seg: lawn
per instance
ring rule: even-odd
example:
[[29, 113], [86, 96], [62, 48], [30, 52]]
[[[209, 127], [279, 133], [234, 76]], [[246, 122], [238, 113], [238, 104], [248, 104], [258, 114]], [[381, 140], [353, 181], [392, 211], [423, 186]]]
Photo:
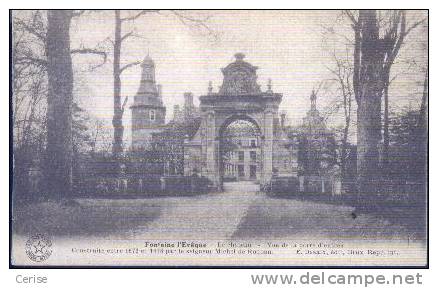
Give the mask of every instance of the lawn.
[[36, 233], [44, 233], [48, 235], [57, 236], [81, 235], [84, 236], [105, 236], [116, 233], [122, 235], [129, 233], [134, 229], [143, 226], [157, 218], [161, 213], [162, 208], [159, 203], [140, 199], [135, 200], [93, 199], [81, 199], [71, 205], [64, 205], [57, 202], [46, 202], [17, 206], [13, 211], [13, 232], [17, 234], [28, 235], [32, 235]]

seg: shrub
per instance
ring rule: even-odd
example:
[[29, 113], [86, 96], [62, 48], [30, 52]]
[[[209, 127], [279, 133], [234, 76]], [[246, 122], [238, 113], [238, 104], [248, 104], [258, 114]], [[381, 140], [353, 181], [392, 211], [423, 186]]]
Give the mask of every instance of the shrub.
[[272, 197], [278, 197], [287, 198], [297, 196], [299, 192], [299, 181], [297, 177], [273, 177], [270, 182], [262, 187], [262, 190]]

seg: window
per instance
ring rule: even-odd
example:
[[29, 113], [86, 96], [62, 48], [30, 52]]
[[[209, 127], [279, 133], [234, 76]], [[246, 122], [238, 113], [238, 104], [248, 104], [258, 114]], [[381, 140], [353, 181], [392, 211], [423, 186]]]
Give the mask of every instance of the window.
[[245, 176], [244, 165], [238, 165], [238, 175], [239, 177], [243, 177]]
[[250, 178], [252, 179], [256, 179], [257, 177], [257, 166], [255, 165], [250, 165]]
[[150, 110], [149, 115], [149, 117], [151, 121], [155, 121], [156, 117], [155, 112], [155, 110]]
[[251, 140], [251, 147], [256, 147], [256, 140]]
[[239, 151], [238, 153], [238, 157], [239, 161], [244, 161], [244, 151]]
[[257, 157], [256, 151], [250, 151], [250, 158], [251, 160], [256, 161]]

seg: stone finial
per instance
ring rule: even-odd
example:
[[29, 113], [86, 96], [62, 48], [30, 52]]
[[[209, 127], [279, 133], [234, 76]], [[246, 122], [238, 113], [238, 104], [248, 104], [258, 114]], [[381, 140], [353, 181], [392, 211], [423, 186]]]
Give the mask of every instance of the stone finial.
[[208, 94], [212, 94], [213, 92], [213, 90], [212, 81], [209, 81], [208, 86], [209, 84], [208, 89]]
[[245, 59], [245, 54], [244, 54], [240, 52], [239, 52], [234, 55], [236, 59], [236, 61], [243, 61], [244, 57]]
[[313, 91], [312, 89], [311, 97], [310, 95], [311, 105], [311, 110], [316, 110], [316, 104], [317, 96], [314, 89]]
[[282, 129], [285, 128], [286, 120], [286, 115], [287, 117], [286, 110], [285, 112], [284, 110], [280, 112], [280, 125]]
[[156, 85], [157, 89], [158, 97], [161, 98], [162, 98], [162, 85], [160, 84], [158, 84]]
[[271, 80], [269, 77], [267, 86], [268, 88], [268, 92], [272, 92], [272, 79]]

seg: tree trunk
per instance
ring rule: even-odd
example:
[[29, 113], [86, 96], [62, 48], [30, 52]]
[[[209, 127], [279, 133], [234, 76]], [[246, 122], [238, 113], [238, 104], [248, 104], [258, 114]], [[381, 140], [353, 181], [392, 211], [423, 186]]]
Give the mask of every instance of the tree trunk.
[[343, 100], [343, 105], [345, 121], [345, 125], [343, 133], [341, 156], [341, 177], [343, 185], [345, 184], [346, 178], [347, 155], [347, 148], [349, 131], [351, 119], [351, 93], [348, 93], [344, 87], [344, 83], [341, 83], [342, 88]]
[[420, 115], [421, 119], [420, 120], [422, 125], [425, 125], [422, 127], [427, 127], [428, 115], [427, 116], [428, 110], [428, 97], [429, 93], [428, 90], [429, 86], [428, 77], [428, 66], [425, 73], [425, 77], [423, 85], [423, 92], [421, 104], [420, 109]]
[[123, 114], [121, 104], [121, 70], [120, 65], [121, 43], [122, 42], [121, 35], [121, 28], [122, 22], [119, 10], [115, 10], [115, 27], [114, 50], [113, 68], [114, 84], [114, 113], [112, 122], [114, 131], [113, 147], [112, 151], [115, 158], [118, 159], [123, 151], [123, 139], [124, 129], [122, 121]]
[[388, 93], [389, 87], [389, 74], [387, 75], [388, 77], [383, 82], [383, 87], [384, 106], [383, 137], [383, 144], [382, 155], [381, 160], [382, 158], [382, 164], [381, 166], [383, 171], [382, 172], [386, 174], [388, 173], [389, 153], [389, 146], [390, 142], [389, 135], [389, 97]]
[[428, 150], [428, 107], [429, 85], [428, 70], [428, 66], [425, 73], [425, 77], [423, 85], [423, 92], [421, 104], [420, 109], [420, 116], [418, 128], [420, 132], [421, 130], [419, 137], [421, 138], [420, 142], [422, 146], [420, 151], [422, 151], [421, 155], [423, 159], [425, 164], [422, 168], [421, 175], [425, 177], [424, 181], [427, 183], [428, 167], [429, 164], [427, 156]]
[[362, 20], [361, 54], [360, 75], [357, 120], [357, 173], [359, 205], [363, 207], [363, 205], [369, 206], [377, 195], [378, 187], [377, 182], [379, 175], [379, 156], [378, 145], [381, 138], [381, 98], [382, 94], [380, 74], [379, 74], [382, 58], [382, 54], [379, 47], [379, 33], [375, 10], [361, 10], [359, 13]]
[[347, 150], [348, 138], [350, 122], [349, 115], [346, 119], [345, 127], [344, 127], [342, 143], [341, 158], [341, 178], [343, 181], [344, 182], [346, 178], [346, 174], [347, 156]]
[[72, 11], [66, 10], [48, 10], [47, 49], [48, 68], [47, 66], [48, 80], [47, 117], [47, 137], [45, 175], [46, 192], [47, 196], [62, 199], [71, 195], [72, 175], [72, 116], [73, 86], [73, 77], [72, 62], [70, 52], [70, 37], [69, 33]]

